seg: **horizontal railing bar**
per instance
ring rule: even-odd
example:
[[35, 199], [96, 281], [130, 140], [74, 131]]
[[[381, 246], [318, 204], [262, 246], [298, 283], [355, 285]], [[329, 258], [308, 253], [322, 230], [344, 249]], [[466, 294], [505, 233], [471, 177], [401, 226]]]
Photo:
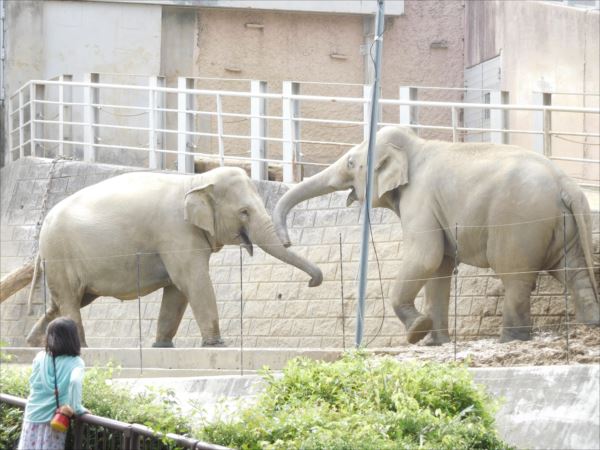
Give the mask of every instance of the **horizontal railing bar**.
[[554, 156], [550, 156], [549, 159], [554, 160], [565, 161], [578, 162], [587, 163], [600, 164], [600, 160], [595, 160], [583, 158], [566, 157]]
[[591, 133], [577, 132], [556, 131], [549, 131], [549, 134], [554, 135], [563, 135], [568, 136], [568, 135], [572, 136], [589, 137], [600, 138], [600, 134]]
[[[46, 85], [57, 85], [114, 89], [124, 89], [173, 93], [183, 93], [201, 95], [240, 97], [248, 98], [285, 99], [326, 102], [355, 103], [363, 104], [371, 101], [362, 97], [346, 97], [303, 95], [290, 95], [267, 93], [256, 93], [250, 92], [173, 88], [154, 86], [143, 86], [101, 83], [67, 82], [40, 80], [32, 80], [27, 83]], [[412, 100], [381, 99], [379, 103], [392, 105], [435, 106], [439, 107], [472, 108], [506, 110], [558, 111], [563, 112], [595, 113], [600, 115], [600, 109], [549, 105], [492, 104], [482, 103], [440, 102]]]

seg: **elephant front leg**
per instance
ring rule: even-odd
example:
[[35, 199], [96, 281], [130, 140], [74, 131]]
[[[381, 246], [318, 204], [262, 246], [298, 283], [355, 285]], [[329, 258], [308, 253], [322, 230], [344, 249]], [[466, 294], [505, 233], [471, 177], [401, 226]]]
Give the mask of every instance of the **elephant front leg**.
[[48, 311], [48, 312], [43, 315], [36, 323], [28, 335], [26, 339], [28, 344], [32, 347], [42, 347], [44, 344], [44, 339], [46, 331], [48, 324], [58, 316], [58, 308], [53, 303]]
[[445, 257], [437, 271], [433, 274], [433, 279], [428, 281], [425, 286], [425, 301], [424, 310], [426, 315], [432, 319], [433, 327], [424, 345], [435, 346], [450, 342], [448, 322], [448, 311], [452, 272], [454, 268], [454, 263], [453, 259], [449, 257]]
[[168, 286], [164, 288], [158, 320], [157, 329], [157, 336], [155, 341], [152, 346], [162, 348], [174, 348], [173, 339], [178, 329], [186, 309], [188, 301], [185, 295], [178, 289], [174, 286]]
[[530, 299], [531, 288], [535, 282], [535, 275], [533, 276], [520, 278], [507, 276], [502, 278], [505, 288], [505, 297], [503, 307], [503, 325], [500, 340], [500, 342], [507, 342], [515, 340], [529, 340], [531, 336]]

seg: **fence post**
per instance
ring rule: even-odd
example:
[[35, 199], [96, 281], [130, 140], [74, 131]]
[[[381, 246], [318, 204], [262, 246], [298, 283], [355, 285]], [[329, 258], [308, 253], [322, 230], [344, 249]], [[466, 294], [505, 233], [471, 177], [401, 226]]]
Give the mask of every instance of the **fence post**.
[[[190, 112], [193, 108], [193, 95], [186, 92], [178, 92], [178, 112], [177, 116], [178, 127], [177, 152], [178, 150], [177, 163], [178, 171], [182, 173], [194, 173], [194, 160], [193, 155], [187, 153], [192, 153], [193, 145], [193, 139], [189, 132], [193, 132], [194, 126], [194, 116]], [[194, 81], [192, 78], [178, 77], [178, 90], [193, 89], [194, 85]]]
[[[45, 86], [32, 83], [30, 86], [30, 150], [31, 156], [37, 156], [37, 151], [38, 147], [43, 147], [43, 144], [38, 145], [37, 139], [44, 138], [44, 127], [43, 123], [38, 122], [37, 119], [43, 119], [44, 105], [42, 104], [36, 104], [36, 100], [44, 99], [45, 91]], [[43, 153], [42, 156], [46, 156]]]
[[[83, 87], [84, 109], [84, 161], [91, 162], [95, 162], [97, 153], [96, 146], [98, 130], [96, 126], [99, 121], [99, 108], [96, 106], [99, 102], [99, 94], [98, 89], [89, 85]], [[84, 76], [84, 83], [94, 84], [99, 82], [99, 73], [86, 73]]]
[[221, 167], [225, 165], [224, 156], [224, 142], [223, 133], [224, 135], [223, 123], [222, 98], [220, 94], [216, 94], [216, 98], [217, 126], [217, 134], [219, 159], [219, 163]]
[[18, 94], [19, 114], [19, 122], [18, 120], [19, 126], [19, 157], [22, 158], [25, 156], [24, 151], [24, 122], [25, 124], [24, 117], [24, 98], [23, 89], [21, 89]]
[[371, 103], [372, 97], [372, 85], [363, 85], [363, 97], [366, 101], [363, 104], [363, 139], [368, 141], [370, 130]]
[[[412, 105], [400, 105], [399, 110], [399, 124], [407, 126], [413, 125], [417, 123], [417, 107]], [[409, 86], [399, 86], [399, 100], [416, 101], [417, 99], [417, 88]], [[418, 129], [413, 130], [418, 134]]]
[[[59, 126], [58, 135], [58, 156], [64, 156], [65, 152], [64, 141], [72, 139], [72, 124], [65, 125], [65, 122], [72, 122], [72, 108], [71, 104], [65, 105], [65, 103], [72, 103], [72, 90], [71, 86], [65, 86], [63, 83], [72, 81], [72, 75], [64, 74], [59, 77], [60, 83], [58, 87], [58, 98], [59, 102], [58, 115]], [[66, 129], [68, 133], [64, 133]]]
[[13, 123], [14, 123], [13, 119], [14, 109], [13, 104], [13, 100], [10, 96], [7, 98], [8, 108], [8, 120], [7, 124], [8, 138], [8, 151], [5, 153], [4, 158], [5, 164], [8, 164], [16, 159], [13, 158]]
[[[536, 152], [543, 154], [547, 157], [552, 156], [551, 140], [551, 136], [550, 132], [551, 128], [551, 112], [542, 110], [534, 112], [534, 130], [538, 131], [541, 133], [534, 135], [533, 147]], [[552, 93], [540, 92], [533, 92], [533, 103], [542, 106], [550, 106]]]
[[[506, 130], [508, 121], [507, 120], [508, 112], [505, 110], [494, 109], [490, 108], [490, 129], [499, 129]], [[490, 91], [490, 104], [508, 104], [508, 92], [504, 91]], [[490, 142], [494, 143], [505, 144], [508, 142], [508, 138], [507, 133], [494, 131], [490, 133]]]
[[[251, 177], [255, 180], [268, 180], [268, 163], [264, 161], [258, 161], [266, 158], [267, 150], [267, 141], [264, 139], [267, 134], [267, 121], [264, 117], [267, 112], [267, 103], [266, 98], [260, 97], [251, 97], [251, 159]], [[267, 81], [251, 80], [251, 94], [263, 94], [267, 92]]]
[[298, 95], [300, 86], [298, 82], [284, 81], [282, 86], [283, 96], [283, 102], [282, 113], [283, 119], [282, 123], [283, 129], [283, 183], [292, 183], [296, 181], [300, 181], [302, 177], [302, 172], [301, 168], [297, 163], [301, 161], [300, 144], [296, 142], [299, 138], [300, 134], [300, 129], [299, 122], [293, 120], [299, 116], [299, 103], [296, 99], [289, 98], [293, 95]]
[[458, 136], [457, 137], [458, 118], [457, 109], [455, 106], [451, 106], [451, 114], [452, 134], [452, 142], [457, 142]]
[[148, 101], [149, 109], [148, 113], [149, 143], [148, 147], [149, 149], [148, 163], [150, 169], [165, 169], [165, 156], [160, 150], [164, 149], [164, 131], [156, 131], [159, 130], [164, 130], [164, 111], [158, 110], [164, 107], [164, 92], [157, 92], [154, 88], [165, 86], [165, 78], [158, 76], [151, 76], [149, 79], [149, 94]]

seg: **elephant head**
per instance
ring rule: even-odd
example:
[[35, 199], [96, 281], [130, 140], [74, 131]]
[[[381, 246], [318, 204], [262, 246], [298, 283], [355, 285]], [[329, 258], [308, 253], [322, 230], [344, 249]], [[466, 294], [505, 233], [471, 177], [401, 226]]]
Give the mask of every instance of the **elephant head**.
[[242, 245], [252, 256], [254, 243], [267, 253], [284, 262], [292, 265], [307, 273], [311, 278], [308, 286], [312, 287], [320, 285], [322, 281], [322, 272], [318, 267], [285, 248], [277, 236], [272, 221], [254, 184], [242, 169], [229, 167], [216, 169], [199, 176], [194, 181], [195, 186], [186, 192], [184, 202], [184, 219], [204, 231], [215, 252], [225, 245]]
[[[361, 202], [365, 199], [368, 142], [364, 141], [351, 149], [347, 153], [326, 169], [300, 183], [286, 193], [277, 204], [273, 214], [273, 219], [277, 234], [286, 247], [291, 244], [288, 233], [286, 223], [287, 214], [297, 204], [308, 199], [336, 191], [351, 189], [347, 199], [347, 206], [357, 200]], [[409, 153], [422, 144], [423, 140], [416, 136], [409, 128], [388, 126], [383, 128], [377, 133], [376, 142], [376, 158], [375, 162], [372, 201], [374, 207], [385, 207], [391, 209], [399, 215], [398, 207], [399, 189], [409, 181]]]

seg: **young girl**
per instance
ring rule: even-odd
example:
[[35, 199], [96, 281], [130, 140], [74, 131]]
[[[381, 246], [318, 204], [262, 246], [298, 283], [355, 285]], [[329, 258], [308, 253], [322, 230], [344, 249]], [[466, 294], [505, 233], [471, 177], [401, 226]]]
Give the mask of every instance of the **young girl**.
[[84, 363], [80, 356], [80, 343], [75, 322], [69, 319], [60, 317], [54, 320], [48, 325], [46, 335], [46, 350], [38, 353], [33, 362], [32, 373], [30, 379], [30, 393], [27, 402], [18, 450], [64, 450], [66, 435], [68, 433], [53, 430], [49, 424], [57, 409], [55, 390], [55, 381], [58, 391], [59, 403], [63, 411], [68, 411], [68, 404], [77, 416], [88, 412], [81, 404], [82, 381], [84, 370]]

